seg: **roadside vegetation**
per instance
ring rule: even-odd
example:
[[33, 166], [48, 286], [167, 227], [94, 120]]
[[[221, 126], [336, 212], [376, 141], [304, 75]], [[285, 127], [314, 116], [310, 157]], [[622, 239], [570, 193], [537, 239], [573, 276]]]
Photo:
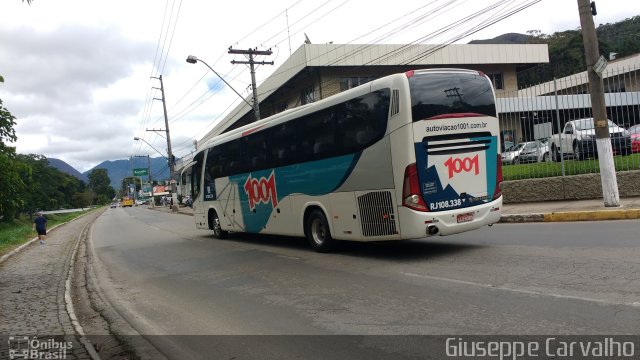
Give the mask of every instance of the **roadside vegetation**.
[[[17, 218], [12, 219], [9, 221], [0, 222], [0, 256], [4, 255], [19, 246], [25, 243], [29, 240], [37, 236], [36, 230], [32, 230], [32, 218], [26, 215], [22, 215]], [[48, 221], [47, 226], [47, 230], [59, 224], [67, 222], [80, 216], [91, 210], [86, 211], [82, 211], [70, 213], [52, 214], [45, 215]]]
[[[537, 163], [510, 165], [503, 165], [503, 178], [505, 181], [558, 176], [562, 176], [563, 162], [539, 162]], [[593, 158], [583, 160], [564, 159], [564, 176], [594, 173], [599, 173], [599, 159]], [[634, 154], [627, 156], [614, 156], [614, 160], [616, 171], [640, 170], [640, 154]]]

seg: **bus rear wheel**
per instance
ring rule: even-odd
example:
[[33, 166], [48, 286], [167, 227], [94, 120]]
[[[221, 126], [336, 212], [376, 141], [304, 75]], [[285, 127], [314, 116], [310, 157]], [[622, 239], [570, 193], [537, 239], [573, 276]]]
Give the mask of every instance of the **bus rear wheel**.
[[221, 229], [221, 226], [219, 217], [216, 211], [210, 211], [209, 214], [209, 228], [214, 231], [213, 232], [215, 238], [219, 239], [223, 239], [227, 237], [228, 233], [228, 232]]
[[323, 212], [319, 210], [313, 210], [309, 215], [306, 222], [306, 231], [305, 231], [307, 239], [314, 250], [318, 252], [328, 252], [333, 248], [335, 241], [331, 236], [327, 219]]

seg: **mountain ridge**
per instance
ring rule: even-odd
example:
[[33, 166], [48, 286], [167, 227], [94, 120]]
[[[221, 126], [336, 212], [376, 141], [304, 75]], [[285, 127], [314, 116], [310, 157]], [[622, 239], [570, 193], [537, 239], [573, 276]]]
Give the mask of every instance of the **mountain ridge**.
[[[86, 177], [92, 171], [96, 169], [105, 169], [107, 170], [111, 185], [116, 191], [121, 188], [122, 179], [133, 176], [133, 168], [148, 168], [148, 160], [146, 158], [138, 158], [114, 160], [106, 160], [83, 173]], [[169, 179], [169, 171], [167, 161], [165, 158], [161, 157], [150, 158], [151, 166], [151, 176], [153, 180]], [[145, 180], [148, 177], [144, 176]]]
[[[106, 160], [95, 166], [89, 170], [82, 173], [61, 159], [53, 158], [47, 158], [48, 164], [59, 171], [71, 175], [87, 184], [89, 183], [88, 174], [95, 169], [106, 169], [110, 180], [110, 184], [116, 191], [121, 188], [122, 179], [131, 176], [134, 168], [148, 168], [149, 164], [148, 160], [143, 158], [134, 158], [130, 161], [129, 159], [111, 160]], [[156, 158], [150, 158], [151, 166], [151, 175], [154, 180], [169, 179], [169, 171], [166, 158], [161, 157]], [[148, 177], [144, 176], [145, 180]]]
[[64, 161], [60, 159], [54, 158], [47, 158], [48, 164], [52, 167], [62, 172], [70, 175], [82, 181], [86, 184], [88, 184], [88, 177], [84, 174], [75, 169], [75, 168]]

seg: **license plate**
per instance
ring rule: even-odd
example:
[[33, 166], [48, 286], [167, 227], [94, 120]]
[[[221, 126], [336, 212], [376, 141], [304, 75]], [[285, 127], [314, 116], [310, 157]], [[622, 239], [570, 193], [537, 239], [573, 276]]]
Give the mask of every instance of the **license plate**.
[[457, 223], [462, 223], [472, 221], [474, 217], [474, 214], [472, 213], [465, 213], [457, 215]]

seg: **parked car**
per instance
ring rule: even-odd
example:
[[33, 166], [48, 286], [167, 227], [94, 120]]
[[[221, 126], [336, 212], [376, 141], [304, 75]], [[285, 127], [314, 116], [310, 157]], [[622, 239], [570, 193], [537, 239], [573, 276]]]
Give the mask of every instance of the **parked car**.
[[640, 153], [640, 125], [634, 125], [627, 130], [630, 134], [632, 144], [631, 147], [631, 152], [634, 153]]
[[110, 206], [110, 208], [115, 208], [119, 205], [116, 203], [111, 203]]
[[502, 162], [504, 164], [516, 164], [542, 161], [544, 157], [545, 145], [539, 141], [529, 141], [520, 143], [513, 146], [501, 154]]
[[540, 148], [540, 152], [541, 156], [538, 161], [544, 162], [551, 161], [551, 159], [549, 147], [549, 138], [545, 138], [543, 139], [538, 139], [542, 146]]
[[[593, 118], [586, 118], [582, 119], [572, 120], [567, 122], [562, 133], [552, 135], [549, 141], [552, 156], [555, 161], [560, 161], [561, 156], [571, 155], [577, 160], [581, 160], [587, 157], [593, 156], [597, 156], [597, 150], [595, 134], [595, 128]], [[607, 119], [612, 147], [613, 153], [625, 155], [631, 152], [631, 138], [628, 131]]]

